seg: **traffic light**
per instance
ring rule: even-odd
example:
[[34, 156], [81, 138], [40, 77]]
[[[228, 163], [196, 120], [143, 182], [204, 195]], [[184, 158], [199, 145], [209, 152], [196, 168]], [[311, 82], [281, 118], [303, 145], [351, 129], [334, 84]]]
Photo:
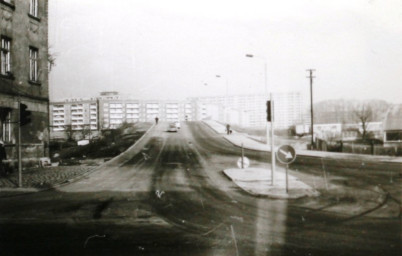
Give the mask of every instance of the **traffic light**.
[[23, 126], [31, 122], [31, 111], [28, 111], [27, 109], [27, 105], [25, 104], [20, 103], [20, 126]]
[[272, 118], [271, 113], [271, 101], [267, 101], [266, 103], [267, 107], [266, 109], [267, 115], [267, 121], [270, 122], [271, 122]]

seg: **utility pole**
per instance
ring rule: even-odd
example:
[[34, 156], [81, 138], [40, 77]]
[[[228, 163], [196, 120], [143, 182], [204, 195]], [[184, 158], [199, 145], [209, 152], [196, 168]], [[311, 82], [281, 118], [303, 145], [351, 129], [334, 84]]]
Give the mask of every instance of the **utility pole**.
[[275, 174], [274, 176], [275, 170], [275, 164], [276, 166], [275, 159], [276, 161], [275, 157], [274, 138], [274, 103], [273, 94], [271, 91], [270, 95], [271, 105], [270, 113], [271, 111], [271, 185], [274, 186], [275, 182]]
[[309, 76], [307, 78], [311, 79], [310, 80], [310, 102], [311, 120], [311, 149], [313, 149], [315, 148], [314, 139], [314, 129], [313, 124], [314, 126], [313, 104], [313, 78], [315, 78], [315, 76], [313, 76], [313, 71], [314, 73], [315, 69], [307, 69], [307, 72], [309, 72]]

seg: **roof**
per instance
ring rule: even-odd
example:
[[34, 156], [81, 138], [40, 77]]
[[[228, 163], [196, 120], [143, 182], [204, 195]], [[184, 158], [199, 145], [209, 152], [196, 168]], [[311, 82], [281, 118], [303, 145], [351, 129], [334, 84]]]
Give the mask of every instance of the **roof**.
[[384, 130], [402, 130], [402, 104], [400, 104], [392, 107], [388, 112], [384, 122]]

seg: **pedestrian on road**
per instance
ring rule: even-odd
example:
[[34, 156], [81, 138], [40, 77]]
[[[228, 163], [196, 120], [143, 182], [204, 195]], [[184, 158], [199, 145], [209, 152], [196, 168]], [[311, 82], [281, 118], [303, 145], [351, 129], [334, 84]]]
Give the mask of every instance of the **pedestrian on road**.
[[228, 123], [226, 126], [227, 135], [231, 134], [230, 133], [230, 126]]
[[0, 142], [0, 173], [3, 174], [7, 174], [7, 170], [5, 164], [6, 163], [2, 163], [4, 162], [2, 161], [7, 159], [6, 149], [5, 151], [4, 143], [1, 139]]
[[157, 126], [159, 119], [158, 117], [155, 117], [155, 122]]

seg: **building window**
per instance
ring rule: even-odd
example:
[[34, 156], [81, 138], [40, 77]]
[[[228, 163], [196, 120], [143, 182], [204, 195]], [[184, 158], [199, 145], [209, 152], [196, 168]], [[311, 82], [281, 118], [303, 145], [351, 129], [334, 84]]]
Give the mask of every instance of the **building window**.
[[11, 113], [10, 109], [0, 108], [0, 125], [1, 129], [0, 140], [2, 140], [5, 142], [12, 142], [11, 131], [12, 131], [11, 122]]
[[11, 59], [10, 55], [11, 45], [11, 41], [10, 39], [5, 37], [1, 37], [1, 45], [0, 64], [0, 73], [3, 75], [11, 75]]
[[9, 7], [14, 10], [15, 8], [14, 4], [14, 0], [0, 0], [0, 4], [1, 3]]
[[38, 51], [36, 48], [30, 47], [29, 51], [30, 59], [30, 72], [29, 77], [30, 81], [37, 82], [38, 82]]
[[387, 131], [386, 134], [386, 141], [401, 141], [402, 139], [402, 131]]
[[29, 14], [35, 17], [38, 17], [38, 0], [30, 0], [30, 7]]

